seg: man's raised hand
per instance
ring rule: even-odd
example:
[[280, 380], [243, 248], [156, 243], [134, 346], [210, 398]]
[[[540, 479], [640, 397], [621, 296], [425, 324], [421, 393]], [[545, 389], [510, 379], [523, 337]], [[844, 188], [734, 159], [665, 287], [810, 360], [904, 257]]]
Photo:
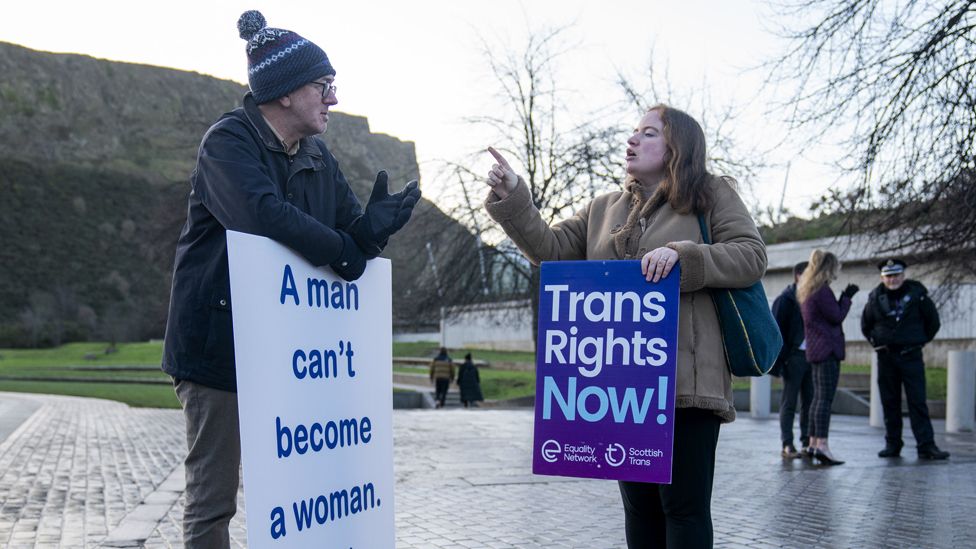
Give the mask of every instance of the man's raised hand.
[[421, 196], [418, 182], [414, 180], [410, 182], [399, 192], [391, 195], [388, 191], [388, 176], [386, 171], [379, 171], [377, 176], [367, 204], [364, 216], [368, 233], [368, 238], [377, 244], [383, 243], [391, 236], [402, 228], [408, 221], [416, 204]]

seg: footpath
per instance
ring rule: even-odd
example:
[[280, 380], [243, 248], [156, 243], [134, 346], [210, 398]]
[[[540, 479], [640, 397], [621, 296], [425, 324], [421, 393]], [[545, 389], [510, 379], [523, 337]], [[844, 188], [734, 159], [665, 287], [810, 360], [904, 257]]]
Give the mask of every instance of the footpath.
[[[944, 422], [934, 421], [939, 445], [953, 454], [947, 462], [919, 462], [909, 433], [901, 460], [881, 460], [875, 454], [883, 444], [882, 431], [868, 426], [866, 417], [834, 416], [830, 444], [845, 465], [825, 469], [801, 460], [784, 461], [779, 457], [778, 420], [754, 420], [744, 415], [721, 430], [713, 500], [716, 548], [835, 547], [976, 548], [976, 434], [944, 435]], [[182, 460], [186, 451], [181, 411], [133, 408], [113, 401], [0, 392], [0, 548], [140, 547], [180, 548], [180, 522], [183, 506]], [[531, 475], [532, 409], [440, 409], [394, 411], [397, 547], [401, 549], [458, 548], [625, 548], [619, 492], [614, 482]], [[231, 529], [234, 547], [247, 546], [242, 495]]]

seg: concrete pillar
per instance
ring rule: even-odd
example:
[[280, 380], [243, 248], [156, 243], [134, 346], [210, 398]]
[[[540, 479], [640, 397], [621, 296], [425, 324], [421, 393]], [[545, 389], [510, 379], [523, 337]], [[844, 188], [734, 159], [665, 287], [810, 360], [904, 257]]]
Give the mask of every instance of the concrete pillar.
[[883, 411], [878, 384], [878, 360], [877, 353], [872, 351], [871, 356], [870, 387], [870, 402], [869, 425], [873, 427], [884, 428], [884, 421]]
[[771, 376], [765, 375], [757, 377], [751, 377], [750, 390], [750, 416], [756, 418], [768, 418], [770, 414], [771, 388]]
[[976, 351], [949, 351], [948, 358], [947, 392], [946, 411], [946, 432], [970, 432], [976, 429]]

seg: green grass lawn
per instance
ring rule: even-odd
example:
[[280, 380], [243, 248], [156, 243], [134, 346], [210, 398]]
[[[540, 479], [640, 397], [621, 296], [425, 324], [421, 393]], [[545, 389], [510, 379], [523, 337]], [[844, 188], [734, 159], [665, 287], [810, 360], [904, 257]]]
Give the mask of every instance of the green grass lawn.
[[[169, 377], [159, 369], [162, 352], [162, 342], [152, 342], [119, 344], [115, 353], [105, 354], [106, 343], [73, 343], [47, 349], [0, 349], [0, 376], [9, 379], [0, 379], [0, 391], [26, 392], [80, 396], [116, 400], [138, 407], [178, 408], [179, 404], [170, 384], [106, 383], [88, 382], [12, 380], [8, 378], [37, 378], [60, 379], [71, 378], [98, 379], [142, 379], [154, 381], [168, 381]], [[482, 389], [488, 399], [507, 399], [534, 394], [535, 373], [484, 369], [482, 376]], [[395, 343], [393, 352], [394, 356], [434, 357], [438, 349], [437, 343]], [[522, 362], [534, 362], [533, 353], [473, 351], [476, 358], [489, 361]], [[466, 351], [452, 348], [451, 353], [461, 359]], [[130, 370], [119, 371], [112, 368], [134, 367]], [[420, 367], [417, 371], [426, 372], [426, 367]]]
[[[927, 367], [925, 370], [927, 399], [932, 400], [945, 400], [947, 391], [947, 368], [937, 367]], [[842, 363], [841, 369], [842, 373], [857, 373], [870, 374], [870, 365], [854, 364], [846, 364]]]
[[[471, 352], [475, 360], [484, 360], [490, 363], [495, 362], [514, 362], [535, 363], [535, 356], [534, 352], [510, 351], [494, 351], [458, 348], [449, 348], [448, 352], [454, 361], [460, 363], [466, 353]], [[410, 357], [427, 357], [432, 358], [438, 353], [440, 346], [435, 342], [394, 342], [393, 347], [393, 356]]]
[[[93, 366], [116, 365], [159, 365], [162, 353], [162, 342], [128, 343], [117, 344], [117, 352], [106, 354], [105, 349], [109, 346], [105, 343], [70, 343], [55, 348], [41, 349], [0, 349], [0, 373], [10, 368], [46, 366]], [[92, 357], [86, 359], [86, 354]]]
[[[47, 378], [54, 379], [79, 378], [111, 381], [115, 379], [137, 379], [168, 382], [170, 378], [159, 369], [161, 354], [161, 342], [119, 344], [115, 353], [105, 354], [106, 343], [73, 343], [47, 349], [0, 349], [0, 377], [0, 391], [56, 394], [110, 399], [141, 407], [179, 408], [179, 404], [170, 383], [155, 384], [52, 381], [22, 381], [10, 378]], [[119, 367], [145, 368], [125, 371], [111, 370]]]
[[[498, 370], [487, 368], [480, 368], [479, 371], [483, 396], [489, 400], [502, 400], [535, 395], [535, 371], [520, 371]], [[405, 366], [397, 365], [393, 368], [394, 372], [427, 374], [429, 370], [423, 366]]]
[[[927, 399], [932, 400], [945, 400], [947, 391], [947, 369], [939, 367], [929, 367], [925, 369]], [[851, 364], [841, 363], [841, 373], [864, 374], [870, 374], [870, 365], [858, 364]], [[733, 382], [733, 389], [749, 389], [751, 383], [749, 378], [735, 378]], [[772, 384], [773, 389], [782, 388], [782, 383], [781, 378], [772, 377]]]
[[180, 406], [172, 386], [122, 383], [61, 382], [9, 381], [0, 379], [0, 391], [53, 394], [107, 399], [122, 402], [134, 407], [179, 408]]
[[[169, 384], [105, 383], [54, 381], [17, 381], [9, 378], [38, 378], [133, 379], [168, 381], [169, 377], [158, 369], [162, 352], [162, 342], [151, 342], [118, 344], [116, 353], [105, 354], [106, 343], [72, 343], [49, 349], [0, 349], [0, 376], [8, 379], [0, 380], [0, 391], [14, 391], [85, 396], [117, 400], [134, 406], [175, 408], [179, 406]], [[528, 396], [535, 393], [535, 372], [482, 368], [481, 373], [482, 389], [486, 399], [499, 400]], [[471, 350], [474, 358], [491, 362], [511, 362], [534, 363], [534, 354], [529, 352], [489, 351]], [[946, 398], [947, 369], [942, 368], [926, 368], [927, 394], [929, 399], [942, 400]], [[393, 356], [433, 357], [440, 347], [434, 342], [393, 343]], [[842, 364], [842, 373], [870, 373], [870, 365]], [[738, 378], [733, 381], [733, 389], [749, 389], [749, 379]], [[427, 373], [427, 367], [396, 366], [394, 370]], [[459, 363], [468, 349], [449, 349], [449, 353]], [[117, 372], [110, 368], [124, 366], [145, 368]], [[773, 389], [781, 387], [781, 380], [773, 377]]]

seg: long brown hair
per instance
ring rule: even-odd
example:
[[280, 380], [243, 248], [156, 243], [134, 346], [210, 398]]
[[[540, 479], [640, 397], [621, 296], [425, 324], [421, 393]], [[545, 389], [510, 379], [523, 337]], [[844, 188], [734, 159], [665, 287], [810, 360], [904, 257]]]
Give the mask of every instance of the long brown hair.
[[[712, 207], [714, 198], [708, 184], [714, 175], [708, 172], [706, 165], [706, 145], [704, 132], [699, 123], [690, 115], [682, 111], [663, 104], [659, 104], [649, 108], [648, 112], [657, 111], [663, 122], [663, 134], [667, 147], [665, 158], [665, 168], [666, 176], [654, 193], [655, 207], [666, 202], [678, 213], [683, 214], [708, 212]], [[736, 183], [729, 177], [722, 177], [734, 188]]]
[[815, 249], [811, 253], [808, 264], [797, 284], [797, 300], [802, 303], [820, 288], [837, 278], [841, 264], [837, 257], [833, 253], [820, 249]]

